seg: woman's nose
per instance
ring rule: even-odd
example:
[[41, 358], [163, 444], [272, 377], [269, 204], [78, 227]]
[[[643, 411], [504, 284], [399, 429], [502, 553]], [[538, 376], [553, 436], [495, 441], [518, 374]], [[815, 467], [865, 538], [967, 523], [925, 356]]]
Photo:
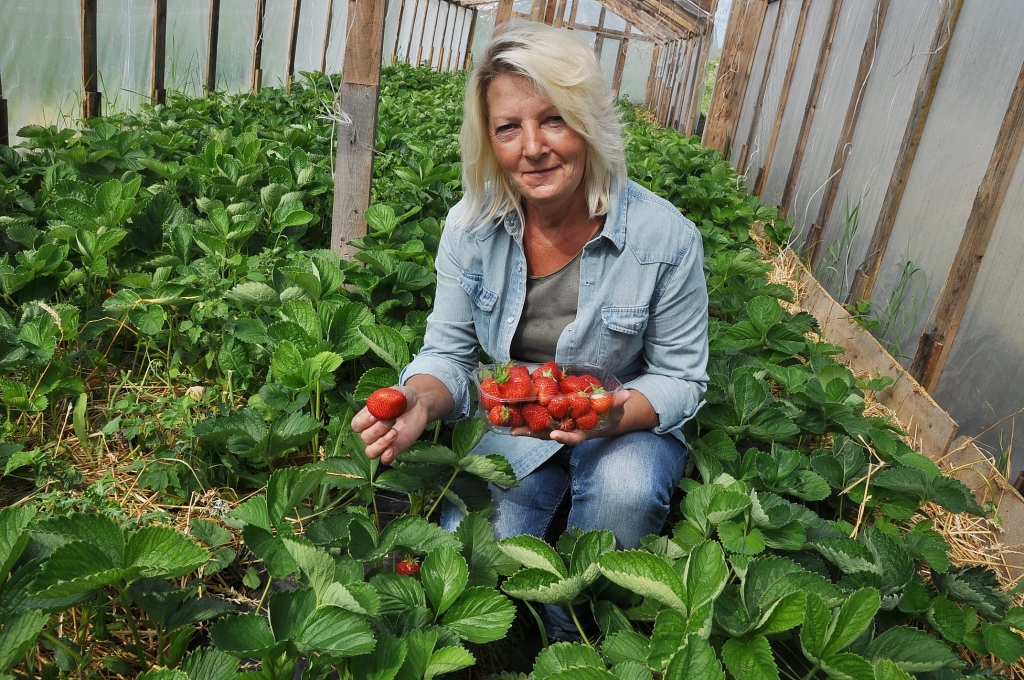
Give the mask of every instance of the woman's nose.
[[546, 143], [544, 139], [543, 133], [538, 126], [530, 125], [525, 125], [523, 129], [524, 131], [523, 137], [524, 153], [527, 157], [535, 158], [544, 154], [546, 150]]

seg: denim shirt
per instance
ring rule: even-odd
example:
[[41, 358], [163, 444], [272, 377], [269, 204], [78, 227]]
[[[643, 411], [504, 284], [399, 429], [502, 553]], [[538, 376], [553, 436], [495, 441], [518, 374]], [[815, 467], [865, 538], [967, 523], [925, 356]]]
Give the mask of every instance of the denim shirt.
[[[658, 415], [659, 423], [654, 432], [683, 438], [679, 428], [697, 412], [706, 386], [708, 297], [703, 272], [703, 250], [699, 231], [674, 206], [630, 180], [613, 187], [610, 207], [603, 229], [584, 246], [581, 262], [577, 317], [558, 338], [555, 360], [560, 363], [591, 363], [608, 369], [628, 388], [644, 394]], [[456, 406], [446, 419], [456, 420], [469, 415], [471, 372], [478, 365], [478, 347], [499, 362], [508, 361], [511, 341], [518, 325], [526, 294], [527, 268], [522, 242], [522, 229], [515, 211], [472, 230], [460, 225], [461, 202], [450, 211], [436, 257], [437, 291], [422, 350], [401, 373], [402, 384], [415, 374], [429, 374], [440, 380], [451, 392]], [[562, 447], [557, 442], [529, 437], [513, 437], [488, 432], [476, 449], [482, 453], [498, 453], [507, 458], [520, 480]]]

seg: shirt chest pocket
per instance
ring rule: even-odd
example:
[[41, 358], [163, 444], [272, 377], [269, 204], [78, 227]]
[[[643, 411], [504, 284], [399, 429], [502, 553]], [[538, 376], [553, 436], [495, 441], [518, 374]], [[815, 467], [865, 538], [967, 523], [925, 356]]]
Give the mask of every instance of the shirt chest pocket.
[[602, 355], [606, 366], [625, 366], [635, 360], [643, 350], [643, 337], [649, 321], [649, 306], [609, 306], [601, 309], [602, 327]]
[[479, 343], [484, 347], [488, 347], [488, 338], [490, 334], [490, 324], [491, 314], [498, 299], [498, 294], [490, 290], [483, 285], [483, 274], [463, 271], [459, 278], [460, 284], [472, 303], [472, 312]]

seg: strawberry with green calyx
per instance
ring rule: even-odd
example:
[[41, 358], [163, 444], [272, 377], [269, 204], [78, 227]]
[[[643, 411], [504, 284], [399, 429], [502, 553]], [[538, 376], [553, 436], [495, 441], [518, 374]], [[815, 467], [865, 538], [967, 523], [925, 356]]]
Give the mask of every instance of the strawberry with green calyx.
[[602, 384], [597, 378], [589, 374], [585, 374], [579, 377], [590, 384], [591, 388], [589, 391], [593, 392], [603, 388]]
[[612, 408], [614, 399], [612, 394], [604, 391], [602, 388], [593, 393], [590, 397], [591, 408], [598, 414], [603, 414]]
[[502, 386], [502, 397], [507, 400], [523, 400], [528, 399], [536, 395], [535, 389], [533, 383], [528, 376], [524, 378], [519, 374], [510, 376], [509, 381]]
[[537, 432], [545, 430], [549, 428], [552, 422], [552, 418], [546, 407], [533, 403], [524, 404], [521, 410], [523, 419], [532, 432]]
[[488, 413], [488, 419], [492, 424], [503, 427], [513, 427], [524, 424], [523, 417], [519, 408], [511, 405], [498, 404], [491, 409]]
[[582, 376], [569, 375], [564, 377], [560, 384], [562, 393], [566, 394], [583, 393], [585, 394], [593, 391], [593, 384]]
[[496, 405], [500, 404], [501, 394], [499, 385], [494, 377], [488, 377], [481, 382], [479, 392], [479, 397], [481, 406], [485, 411], [489, 411]]
[[508, 367], [508, 372], [510, 380], [530, 380], [531, 376], [529, 370], [525, 365], [509, 362]]
[[411, 576], [417, 573], [421, 570], [421, 566], [415, 558], [405, 558], [396, 564], [396, 570], [400, 575]]
[[560, 366], [553, 360], [542, 365], [533, 371], [533, 377], [536, 381], [537, 376], [541, 376], [553, 379], [559, 383], [564, 376], [564, 373]]
[[538, 403], [543, 406], [547, 406], [548, 403], [552, 398], [560, 393], [558, 382], [555, 379], [541, 375], [534, 374], [533, 380], [534, 390], [538, 398]]
[[587, 395], [580, 393], [567, 395], [570, 406], [568, 414], [575, 418], [578, 418], [587, 413], [592, 411], [590, 400]]
[[366, 409], [375, 417], [382, 420], [391, 420], [397, 418], [403, 414], [407, 407], [407, 399], [404, 393], [393, 388], [382, 388], [373, 392], [366, 401]]
[[575, 419], [577, 427], [582, 430], [590, 430], [597, 426], [599, 419], [599, 414], [592, 409], [579, 416]]

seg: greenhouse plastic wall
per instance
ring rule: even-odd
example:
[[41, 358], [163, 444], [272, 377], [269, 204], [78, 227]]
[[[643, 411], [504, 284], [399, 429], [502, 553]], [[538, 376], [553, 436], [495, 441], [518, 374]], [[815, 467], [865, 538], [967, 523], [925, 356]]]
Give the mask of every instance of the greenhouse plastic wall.
[[831, 172], [831, 167], [849, 103], [853, 96], [858, 64], [875, 10], [874, 2], [857, 2], [843, 1], [838, 19], [831, 52], [823, 76], [823, 82], [798, 174], [789, 214], [795, 220], [794, 243], [798, 249], [803, 246], [813, 222], [817, 216]]
[[[787, 101], [770, 167], [765, 169], [767, 175], [763, 197], [766, 202], [776, 204], [781, 200], [796, 146], [818, 58], [819, 48], [832, 11], [828, 2], [811, 2], [808, 8], [801, 44], [796, 46], [799, 50], [793, 73]], [[791, 49], [787, 54], [784, 69], [788, 68], [788, 64], [792, 53]], [[774, 109], [770, 114], [773, 124], [777, 113]]]
[[850, 286], [855, 271], [863, 262], [894, 167], [936, 25], [939, 5], [934, 2], [892, 2], [889, 7], [867, 83], [850, 152], [846, 159], [842, 177], [823, 240], [832, 250], [818, 262], [819, 281], [836, 299], [843, 299]]
[[801, 3], [799, 0], [781, 0], [781, 13], [776, 42], [761, 107], [753, 130], [747, 143], [749, 147], [746, 165], [744, 171], [748, 179], [747, 186], [753, 186], [763, 162], [781, 97], [781, 93], [799, 19]]
[[81, 70], [81, 30], [79, 4], [76, 0], [49, 0], [45, 5], [37, 0], [5, 0], [4, 16], [0, 23], [0, 74], [9, 109], [9, 126], [13, 144], [21, 140], [15, 135], [20, 128], [30, 124], [66, 126], [81, 114], [82, 75]]
[[[1024, 15], [1017, 0], [991, 0], [985, 3], [966, 3], [961, 11], [891, 234], [872, 295], [873, 306], [884, 325], [882, 334], [896, 357], [909, 364], [957, 250], [976, 192], [983, 177], [1024, 56], [1024, 44], [1017, 38], [1024, 33]], [[962, 327], [955, 344], [968, 340], [961, 335], [969, 329]], [[987, 258], [1000, 256], [990, 248]]]
[[648, 42], [630, 39], [619, 94], [634, 103], [641, 103], [645, 95], [647, 81], [653, 56], [653, 44]]
[[[255, 5], [251, 0], [222, 0], [218, 46], [217, 75], [217, 88], [232, 93], [248, 91], [251, 87], [253, 46], [256, 22]], [[267, 64], [265, 55], [262, 63]]]
[[732, 142], [730, 153], [730, 160], [735, 166], [742, 156], [743, 147], [748, 141], [748, 135], [753, 118], [761, 83], [765, 76], [771, 39], [774, 29], [775, 23], [779, 16], [780, 1], [768, 5], [763, 25], [758, 41], [737, 124], [735, 137]]
[[99, 74], [99, 88], [103, 95], [102, 107], [104, 115], [120, 111], [137, 110], [139, 103], [150, 100], [152, 50], [153, 0], [99, 0], [97, 4], [97, 62]]
[[197, 30], [197, 27], [209, 26], [210, 0], [177, 0], [167, 4], [167, 27], [165, 83], [167, 89], [185, 93], [190, 96], [202, 96], [207, 62], [207, 49], [208, 35], [206, 30]]

